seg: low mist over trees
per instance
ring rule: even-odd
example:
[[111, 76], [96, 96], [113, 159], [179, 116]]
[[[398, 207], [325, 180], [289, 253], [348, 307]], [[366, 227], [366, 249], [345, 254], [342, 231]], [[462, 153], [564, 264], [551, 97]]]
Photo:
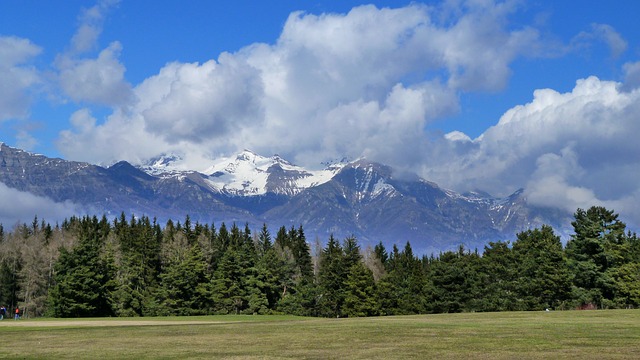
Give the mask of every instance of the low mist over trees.
[[302, 227], [280, 228], [274, 237], [265, 225], [255, 233], [248, 227], [192, 223], [188, 216], [181, 222], [168, 221], [163, 227], [153, 219], [121, 216], [112, 220], [102, 217], [73, 217], [56, 226], [35, 218], [30, 225], [22, 224], [9, 231], [0, 225], [0, 304], [12, 309], [19, 306], [25, 316], [83, 317], [285, 313], [308, 316], [343, 317], [452, 312], [635, 307], [640, 306], [640, 243], [613, 211], [600, 207], [575, 212], [574, 233], [565, 246], [549, 225], [518, 233], [512, 242], [490, 242], [481, 251], [462, 248], [429, 256], [415, 256], [410, 244], [388, 249], [381, 243], [372, 248], [362, 249], [355, 238], [349, 237], [341, 241], [331, 236], [324, 246], [317, 239], [312, 250]]

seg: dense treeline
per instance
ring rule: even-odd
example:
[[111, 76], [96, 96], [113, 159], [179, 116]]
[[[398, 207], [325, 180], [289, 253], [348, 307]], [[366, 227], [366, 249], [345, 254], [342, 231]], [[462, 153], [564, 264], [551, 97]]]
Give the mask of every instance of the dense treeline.
[[18, 305], [26, 316], [82, 317], [91, 316], [148, 316], [240, 313], [245, 314], [287, 313], [310, 316], [341, 317], [473, 311], [489, 311], [637, 307], [640, 303], [640, 243], [613, 211], [600, 207], [575, 212], [574, 234], [565, 246], [549, 226], [522, 232], [511, 242], [490, 242], [481, 253], [461, 248], [434, 256], [415, 256], [409, 243], [402, 248], [386, 249], [381, 243], [373, 248], [362, 249], [354, 237], [338, 241], [332, 235], [324, 247], [316, 239], [313, 254], [302, 227], [280, 228], [274, 238], [265, 225], [255, 234], [245, 225], [243, 229], [237, 226], [192, 224], [188, 216], [182, 223], [167, 222], [164, 227], [147, 217], [127, 219], [124, 214], [112, 221], [104, 217], [73, 217], [54, 227], [36, 218], [31, 225], [21, 224], [8, 234], [0, 224], [0, 303], [13, 310]]

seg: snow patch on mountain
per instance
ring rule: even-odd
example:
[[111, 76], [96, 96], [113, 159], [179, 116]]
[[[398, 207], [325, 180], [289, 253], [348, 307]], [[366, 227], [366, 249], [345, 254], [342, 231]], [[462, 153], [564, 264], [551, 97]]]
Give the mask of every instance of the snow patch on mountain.
[[183, 160], [182, 156], [175, 154], [168, 154], [164, 153], [156, 157], [150, 159], [144, 164], [138, 167], [143, 171], [150, 175], [156, 176], [160, 176], [181, 171], [180, 164]]
[[204, 171], [206, 181], [213, 189], [230, 195], [243, 196], [250, 196], [261, 195], [271, 192], [288, 195], [294, 195], [307, 188], [319, 185], [328, 182], [343, 167], [334, 164], [329, 168], [317, 171], [310, 171], [289, 162], [276, 155], [269, 157], [264, 157], [249, 150], [245, 150], [234, 157], [221, 158], [215, 164]]

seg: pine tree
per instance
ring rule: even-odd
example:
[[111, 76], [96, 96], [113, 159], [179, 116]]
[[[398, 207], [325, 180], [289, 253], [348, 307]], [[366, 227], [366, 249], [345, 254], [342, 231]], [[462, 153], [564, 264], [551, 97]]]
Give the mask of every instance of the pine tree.
[[285, 227], [281, 226], [278, 231], [275, 240], [275, 245], [283, 249], [287, 248], [291, 248], [291, 245], [290, 238]]
[[340, 245], [334, 238], [332, 234], [326, 246], [321, 255], [318, 279], [318, 284], [320, 293], [319, 306], [320, 315], [326, 317], [338, 317], [342, 315], [342, 307], [344, 300], [344, 291], [343, 287], [346, 276], [346, 270], [343, 265], [344, 254]]
[[546, 225], [539, 229], [528, 230], [518, 234], [517, 239], [513, 246], [513, 251], [516, 263], [515, 269], [518, 276], [516, 287], [519, 298], [525, 302], [525, 310], [539, 310], [547, 308], [555, 308], [561, 305], [569, 298], [570, 288], [570, 279], [560, 237], [555, 235], [551, 227]]
[[104, 218], [99, 222], [95, 216], [91, 218], [85, 217], [80, 222], [78, 242], [71, 252], [61, 248], [60, 256], [55, 266], [56, 273], [54, 277], [55, 285], [49, 292], [50, 315], [57, 317], [72, 317], [109, 316], [113, 314], [109, 302], [109, 293], [113, 290], [108, 288], [110, 279], [106, 276], [108, 272], [101, 254], [102, 249], [110, 229], [109, 223]]
[[343, 309], [343, 313], [349, 317], [357, 317], [378, 315], [379, 311], [376, 299], [376, 293], [375, 284], [372, 272], [360, 261], [350, 267], [345, 284], [345, 296]]
[[194, 243], [183, 256], [169, 263], [164, 272], [160, 275], [161, 285], [159, 292], [159, 306], [157, 310], [157, 315], [198, 315], [210, 313], [211, 305], [211, 295], [210, 280], [207, 275], [206, 270], [207, 266], [202, 253], [198, 245]]
[[289, 234], [293, 237], [290, 238], [291, 250], [294, 256], [297, 268], [301, 277], [301, 281], [311, 282], [313, 277], [313, 267], [310, 249], [305, 236], [302, 226], [297, 229], [299, 230], [294, 230]]
[[577, 301], [576, 305], [589, 304], [596, 304], [599, 308], [613, 306], [616, 288], [615, 280], [613, 276], [617, 267], [627, 263], [630, 259], [630, 244], [625, 235], [626, 225], [618, 219], [618, 214], [603, 207], [594, 206], [586, 211], [578, 209], [574, 215], [575, 219], [572, 223], [575, 233], [567, 244], [566, 253], [573, 278], [573, 298]]
[[263, 223], [261, 230], [257, 238], [257, 242], [256, 246], [258, 251], [258, 256], [263, 256], [267, 251], [273, 247], [271, 239], [271, 235], [267, 227], [266, 223]]
[[6, 256], [0, 261], [0, 305], [7, 305], [9, 309], [13, 309], [17, 306], [19, 299], [18, 295], [21, 290], [19, 286], [20, 279], [19, 277], [22, 267], [22, 261], [17, 252], [6, 252], [2, 255]]
[[[391, 293], [387, 292], [384, 296], [393, 296], [394, 298], [381, 299], [384, 312], [390, 314], [407, 314], [424, 313], [426, 310], [426, 296], [427, 284], [424, 269], [419, 259], [414, 256], [413, 251], [409, 242], [407, 242], [402, 252], [394, 245], [393, 251], [389, 261], [389, 269], [388, 276], [380, 282], [389, 282], [393, 285], [390, 287], [386, 284], [377, 284], [383, 286], [383, 290], [394, 290]], [[394, 304], [395, 308], [390, 308], [389, 304]]]
[[430, 274], [430, 278], [432, 282], [432, 292], [433, 308], [434, 312], [445, 313], [468, 311], [474, 311], [482, 306], [478, 303], [481, 279], [479, 275], [480, 269], [480, 258], [478, 254], [469, 252], [461, 245], [456, 252], [448, 251], [442, 254], [432, 265]]
[[112, 254], [115, 277], [115, 289], [111, 296], [113, 305], [118, 316], [143, 316], [151, 312], [149, 303], [152, 299], [153, 292], [157, 290], [159, 278], [162, 231], [155, 221], [153, 225], [148, 217], [144, 216], [138, 221], [134, 216], [128, 224], [124, 219], [123, 213], [118, 220], [114, 220], [115, 240], [110, 250]]
[[512, 251], [507, 242], [491, 242], [485, 247], [481, 262], [481, 277], [482, 285], [485, 290], [479, 305], [479, 311], [498, 311], [521, 310], [525, 308], [524, 304], [519, 304], [516, 292], [516, 262]]
[[362, 256], [360, 252], [360, 247], [355, 237], [351, 236], [346, 238], [343, 242], [343, 247], [342, 245], [344, 255], [343, 258], [343, 264], [344, 268], [348, 270], [353, 266], [361, 262], [362, 260]]
[[212, 297], [214, 305], [214, 311], [217, 313], [240, 313], [246, 306], [247, 295], [245, 285], [245, 269], [242, 263], [242, 257], [238, 250], [234, 248], [229, 248], [224, 254], [221, 259], [218, 267], [214, 274], [212, 285]]

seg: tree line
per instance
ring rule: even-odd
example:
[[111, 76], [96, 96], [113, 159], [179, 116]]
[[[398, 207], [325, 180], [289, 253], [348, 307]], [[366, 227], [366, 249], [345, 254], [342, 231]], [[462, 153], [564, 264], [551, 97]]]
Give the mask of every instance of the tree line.
[[340, 241], [330, 236], [324, 247], [317, 238], [311, 247], [302, 227], [280, 228], [274, 238], [265, 224], [256, 234], [247, 227], [192, 223], [187, 215], [183, 223], [170, 221], [163, 226], [146, 216], [126, 218], [124, 213], [112, 221], [94, 216], [73, 217], [54, 227], [36, 217], [31, 224], [22, 224], [7, 233], [0, 224], [0, 304], [12, 309], [18, 305], [26, 316], [76, 317], [197, 315], [214, 314], [264, 314], [281, 313], [308, 316], [343, 317], [455, 312], [637, 307], [640, 303], [640, 241], [612, 211], [602, 207], [593, 207], [587, 210], [577, 209], [572, 224], [575, 232], [565, 245], [549, 226], [523, 231], [511, 242], [489, 242], [482, 253], [463, 248], [429, 256], [415, 256], [409, 241], [400, 249], [395, 245], [389, 250], [381, 243], [363, 250], [354, 236]]

